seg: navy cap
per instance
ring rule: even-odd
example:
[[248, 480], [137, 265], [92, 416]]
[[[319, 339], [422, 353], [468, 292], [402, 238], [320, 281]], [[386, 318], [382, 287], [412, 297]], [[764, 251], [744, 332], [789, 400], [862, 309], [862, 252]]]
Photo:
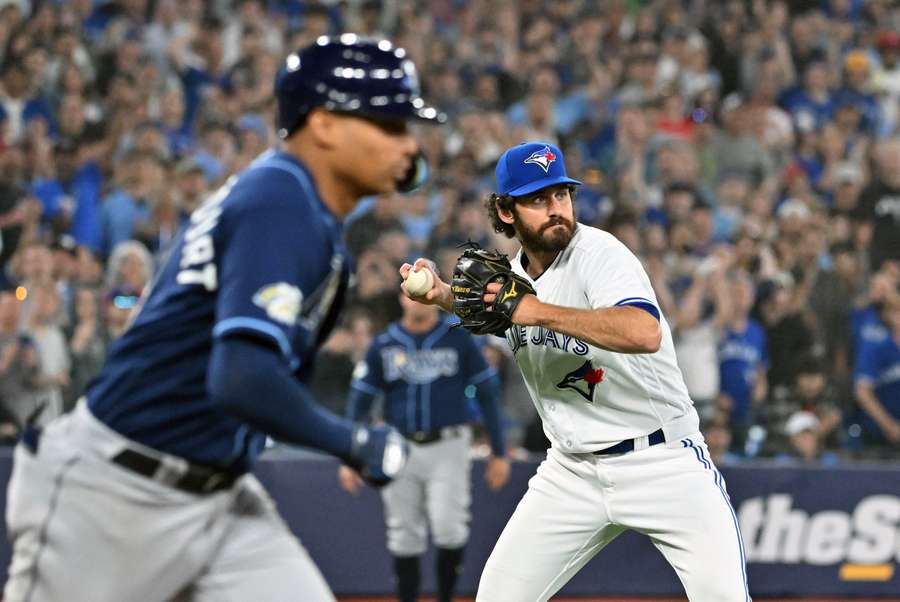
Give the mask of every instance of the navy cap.
[[567, 176], [562, 153], [555, 145], [544, 142], [528, 142], [510, 148], [503, 154], [498, 162], [495, 173], [498, 194], [516, 197], [527, 195], [547, 187], [566, 183], [580, 185], [581, 182]]

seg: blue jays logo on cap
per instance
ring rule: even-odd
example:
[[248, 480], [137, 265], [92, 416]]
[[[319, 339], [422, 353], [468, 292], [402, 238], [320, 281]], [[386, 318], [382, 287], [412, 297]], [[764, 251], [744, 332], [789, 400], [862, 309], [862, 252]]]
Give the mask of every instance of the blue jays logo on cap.
[[532, 163], [538, 165], [547, 173], [551, 164], [556, 160], [556, 155], [550, 150], [549, 146], [545, 146], [544, 148], [531, 154], [524, 162], [526, 164]]
[[562, 152], [555, 145], [545, 142], [531, 142], [518, 145], [507, 150], [499, 160], [495, 172], [498, 194], [516, 197], [527, 195], [548, 187], [560, 184], [568, 184], [581, 185], [580, 181], [568, 177]]

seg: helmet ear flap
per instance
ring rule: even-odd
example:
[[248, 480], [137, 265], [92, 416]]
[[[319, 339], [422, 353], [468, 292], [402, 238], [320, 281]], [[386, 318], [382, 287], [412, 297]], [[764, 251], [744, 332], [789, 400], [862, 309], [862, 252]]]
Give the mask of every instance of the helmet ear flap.
[[406, 193], [412, 192], [421, 187], [427, 181], [429, 173], [429, 169], [427, 161], [422, 153], [418, 151], [404, 177], [397, 181], [397, 192]]

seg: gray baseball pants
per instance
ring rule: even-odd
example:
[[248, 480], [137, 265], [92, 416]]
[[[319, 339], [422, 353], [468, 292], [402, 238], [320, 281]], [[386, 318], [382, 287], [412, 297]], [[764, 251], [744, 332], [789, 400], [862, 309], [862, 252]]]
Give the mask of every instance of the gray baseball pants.
[[387, 532], [387, 547], [394, 556], [414, 556], [423, 554], [427, 548], [429, 526], [436, 547], [459, 548], [468, 541], [471, 497], [470, 477], [471, 467], [470, 450], [472, 435], [471, 428], [466, 425], [452, 428], [456, 433], [438, 441], [423, 445], [411, 443], [408, 463], [398, 478], [382, 489]]
[[3, 602], [159, 602], [192, 600], [198, 602], [245, 602], [250, 599], [271, 602], [334, 602], [334, 597], [312, 560], [284, 523], [260, 483], [251, 475], [242, 476], [232, 488], [204, 496], [187, 493], [120, 467], [108, 459], [127, 447], [153, 452], [119, 435], [94, 418], [83, 403], [74, 412], [51, 423], [43, 434], [36, 454], [21, 444], [15, 450], [14, 468], [8, 491], [7, 524], [14, 549]]

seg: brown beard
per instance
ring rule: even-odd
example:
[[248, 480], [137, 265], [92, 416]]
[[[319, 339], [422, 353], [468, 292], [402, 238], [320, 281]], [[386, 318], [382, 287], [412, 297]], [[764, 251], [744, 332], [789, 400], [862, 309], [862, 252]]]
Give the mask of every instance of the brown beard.
[[[575, 222], [562, 217], [551, 218], [537, 230], [531, 229], [522, 222], [515, 207], [512, 210], [514, 220], [513, 224], [519, 240], [526, 249], [539, 253], [556, 253], [565, 249], [574, 235], [575, 229]], [[556, 225], [562, 225], [562, 229], [556, 228], [547, 236], [546, 231]]]

